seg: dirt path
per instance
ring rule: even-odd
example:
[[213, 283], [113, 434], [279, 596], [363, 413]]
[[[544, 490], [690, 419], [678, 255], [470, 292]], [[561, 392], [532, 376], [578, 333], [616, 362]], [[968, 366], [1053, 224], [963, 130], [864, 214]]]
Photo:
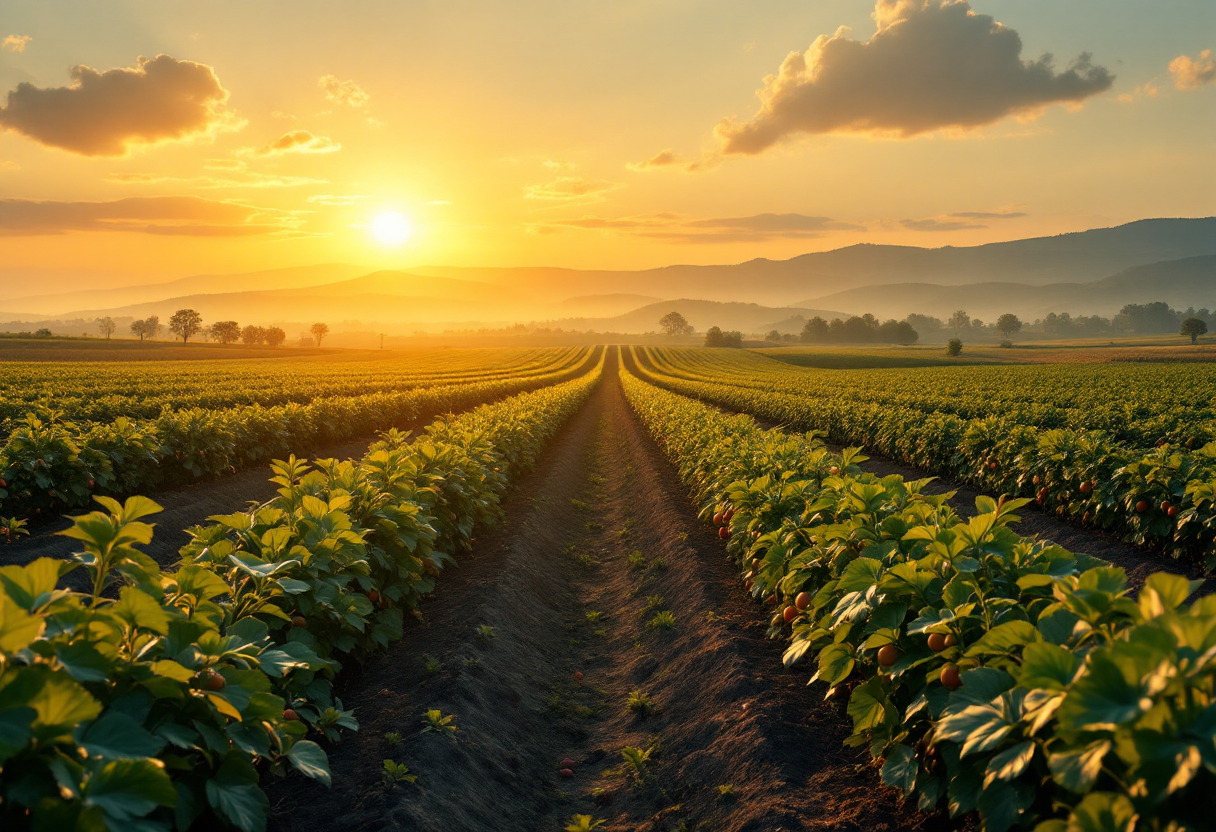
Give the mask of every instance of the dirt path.
[[[336, 784], [330, 792], [294, 776], [272, 790], [276, 831], [411, 830], [454, 832], [542, 832], [561, 829], [576, 812], [607, 820], [609, 830], [703, 830], [707, 832], [777, 832], [781, 830], [898, 830], [935, 828], [939, 821], [918, 815], [881, 786], [866, 758], [840, 745], [850, 729], [842, 705], [821, 702], [822, 691], [805, 687], [806, 674], [780, 671], [781, 644], [764, 638], [767, 613], [746, 597], [712, 530], [699, 522], [673, 472], [638, 426], [622, 395], [612, 355], [602, 384], [512, 495], [504, 525], [479, 540], [476, 552], [444, 575], [439, 591], [422, 606], [426, 622], [410, 627], [404, 640], [344, 683], [344, 704], [356, 708], [363, 730], [330, 749]], [[382, 760], [406, 763], [419, 780], [389, 788], [380, 785]], [[427, 708], [455, 716], [455, 737], [419, 731]], [[622, 760], [626, 746], [651, 751], [642, 778]], [[633, 690], [648, 696], [648, 713], [632, 712], [628, 703]], [[559, 775], [563, 758], [575, 760], [571, 779]], [[492, 637], [477, 635], [480, 625], [492, 627]], [[673, 616], [670, 629], [662, 627], [664, 610]], [[401, 742], [390, 742], [385, 732], [400, 732]]]

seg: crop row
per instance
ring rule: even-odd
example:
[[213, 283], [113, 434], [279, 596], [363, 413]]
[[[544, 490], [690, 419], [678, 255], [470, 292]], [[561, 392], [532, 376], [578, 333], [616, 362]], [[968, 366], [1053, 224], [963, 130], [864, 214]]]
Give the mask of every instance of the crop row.
[[587, 372], [599, 359], [595, 350], [580, 353], [577, 364], [562, 363], [545, 373], [450, 384], [397, 392], [317, 399], [309, 403], [210, 410], [198, 408], [164, 412], [155, 419], [139, 421], [121, 417], [105, 424], [80, 424], [59, 419], [51, 410], [28, 414], [9, 435], [0, 452], [0, 512], [9, 515], [40, 515], [89, 504], [94, 494], [127, 494], [152, 490], [234, 472], [237, 468], [263, 463], [302, 448], [311, 448], [462, 410], [504, 396], [564, 381]]
[[[890, 402], [883, 404], [852, 401], [847, 391], [831, 394], [814, 387], [802, 392], [785, 391], [774, 385], [764, 387], [661, 371], [652, 362], [654, 352], [644, 354], [639, 372], [648, 379], [671, 390], [801, 430], [816, 430], [835, 442], [862, 446], [876, 453], [974, 485], [988, 492], [1027, 496], [1063, 517], [1124, 536], [1134, 542], [1158, 548], [1175, 557], [1202, 558], [1209, 569], [1216, 566], [1216, 443], [1193, 451], [1167, 442], [1146, 451], [1127, 446], [1105, 432], [1080, 428], [1041, 428], [998, 415], [969, 419], [945, 413], [929, 413]], [[761, 375], [753, 380], [762, 386], [766, 379]]]
[[347, 361], [334, 357], [322, 359], [300, 358], [218, 361], [9, 363], [0, 369], [0, 423], [11, 425], [37, 406], [53, 408], [66, 418], [78, 422], [104, 422], [119, 417], [153, 419], [164, 411], [191, 408], [213, 409], [252, 405], [268, 406], [309, 403], [317, 399], [400, 392], [422, 387], [548, 374], [561, 367], [579, 364], [585, 359], [586, 349], [553, 348], [498, 350], [419, 350], [402, 357], [396, 351], [384, 359]]
[[1216, 438], [1216, 367], [1211, 364], [1073, 364], [905, 368], [899, 369], [821, 370], [798, 367], [748, 351], [663, 348], [649, 348], [646, 353], [655, 366], [666, 374], [691, 379], [712, 379], [734, 385], [840, 401], [866, 414], [872, 409], [890, 407], [932, 415], [952, 416], [965, 421], [997, 415], [1011, 423], [1053, 428], [1100, 430], [1121, 443], [1140, 448], [1151, 447], [1163, 438], [1175, 444], [1198, 447]]
[[[145, 497], [130, 497], [125, 506], [101, 497], [105, 509], [75, 519], [67, 534], [82, 545], [74, 563], [47, 559], [0, 569], [0, 829], [58, 829], [163, 832], [219, 823], [248, 832], [265, 830], [269, 806], [260, 778], [293, 768], [328, 785], [331, 773], [319, 739], [337, 740], [341, 729], [358, 729], [356, 718], [333, 694], [334, 674], [403, 636], [403, 615], [432, 590], [444, 566], [469, 547], [473, 528], [496, 521], [509, 482], [532, 465], [547, 440], [583, 402], [600, 377], [602, 362], [583, 377], [438, 421], [411, 443], [392, 430], [359, 461], [320, 460], [313, 467], [293, 457], [273, 465], [279, 496], [256, 509], [223, 517], [193, 531], [177, 569], [164, 572], [136, 547], [151, 540], [152, 528], [141, 519], [160, 508]], [[87, 570], [93, 588], [88, 593], [55, 589], [60, 577], [75, 567]]]
[[977, 499], [978, 515], [965, 522], [940, 497], [922, 494], [923, 483], [863, 473], [856, 448], [832, 455], [814, 435], [763, 431], [747, 416], [731, 416], [623, 374], [626, 394], [645, 426], [679, 470], [707, 518], [712, 515], [752, 595], [774, 609], [770, 635], [789, 634], [785, 665], [811, 660], [829, 698], [847, 698], [854, 731], [846, 744], [866, 748], [882, 765], [882, 780], [914, 797], [925, 812], [945, 807], [952, 818], [978, 812], [986, 832], [1033, 829], [1037, 832], [1163, 832], [1211, 828], [1211, 790], [1216, 783], [1216, 596], [1185, 604], [1195, 586], [1175, 575], [1153, 574], [1133, 601], [1123, 571], [1012, 531], [1022, 500]]

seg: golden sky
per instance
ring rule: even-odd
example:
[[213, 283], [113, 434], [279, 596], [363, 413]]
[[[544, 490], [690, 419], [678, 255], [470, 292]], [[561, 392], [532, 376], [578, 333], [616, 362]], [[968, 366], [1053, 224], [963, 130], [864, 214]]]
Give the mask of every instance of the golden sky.
[[[6, 0], [0, 26], [0, 263], [3, 277], [74, 274], [94, 285], [339, 261], [389, 267], [416, 265], [548, 265], [618, 268], [785, 257], [860, 242], [957, 246], [1083, 229], [1156, 216], [1204, 216], [1216, 213], [1216, 62], [1216, 5], [1209, 0], [977, 0], [972, 4], [934, 0], [558, 0], [210, 1]], [[375, 239], [373, 223], [393, 211], [413, 227], [409, 241], [391, 246]]]

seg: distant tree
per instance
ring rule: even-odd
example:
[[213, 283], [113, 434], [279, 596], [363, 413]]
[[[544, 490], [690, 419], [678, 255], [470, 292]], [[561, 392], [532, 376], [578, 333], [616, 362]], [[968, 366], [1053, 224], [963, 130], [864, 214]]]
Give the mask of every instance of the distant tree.
[[234, 343], [240, 339], [242, 330], [236, 321], [221, 321], [214, 324], [210, 327], [210, 336], [222, 344]]
[[111, 317], [107, 316], [97, 320], [98, 329], [107, 340], [113, 335], [117, 328], [117, 325]]
[[707, 329], [704, 344], [705, 347], [721, 347], [725, 346], [725, 342], [724, 334], [720, 327], [716, 326], [712, 326]]
[[145, 328], [144, 326], [146, 338], [154, 339], [159, 335], [161, 327], [158, 315], [150, 315], [144, 320]]
[[742, 348], [743, 344], [743, 337], [741, 332], [736, 330], [724, 332], [724, 341], [723, 346], [730, 348]]
[[949, 325], [957, 335], [959, 331], [967, 328], [971, 323], [971, 317], [963, 310], [958, 310], [951, 315], [948, 321]]
[[266, 332], [262, 327], [252, 325], [248, 325], [241, 330], [241, 339], [245, 345], [256, 345], [265, 342]]
[[770, 342], [779, 342], [782, 340], [782, 336], [779, 330], [774, 329], [765, 334], [765, 341]]
[[1182, 321], [1180, 331], [1180, 335], [1189, 336], [1192, 344], [1197, 343], [1197, 338], [1202, 335], [1208, 333], [1208, 326], [1204, 321], [1196, 317], [1189, 317]]
[[800, 340], [804, 343], [813, 343], [828, 341], [829, 331], [829, 326], [827, 321], [820, 316], [815, 316], [806, 322], [800, 334]]
[[877, 341], [899, 344], [912, 344], [919, 340], [919, 333], [906, 321], [888, 320], [877, 328]]
[[935, 333], [941, 330], [944, 326], [944, 322], [936, 317], [913, 313], [907, 316], [904, 320], [914, 329], [921, 334], [926, 334]]
[[44, 327], [39, 329], [34, 332], [35, 337], [51, 337], [53, 333], [49, 328]]
[[327, 324], [320, 322], [312, 324], [309, 331], [311, 333], [315, 341], [316, 346], [320, 347], [322, 341], [329, 333], [329, 328]]
[[1172, 309], [1164, 301], [1145, 304], [1127, 304], [1114, 319], [1115, 328], [1141, 334], [1161, 334], [1174, 331], [1179, 326], [1181, 314]]
[[1011, 313], [1005, 313], [1000, 316], [995, 324], [998, 331], [1007, 338], [1010, 338], [1022, 329], [1023, 323], [1017, 316]]
[[947, 343], [946, 352], [947, 356], [956, 357], [961, 354], [963, 347], [963, 342], [958, 337], [950, 339]]
[[665, 335], [672, 336], [689, 335], [694, 332], [694, 328], [684, 317], [681, 313], [673, 310], [665, 315], [659, 320], [659, 324]]
[[277, 347], [283, 343], [286, 337], [285, 331], [277, 326], [265, 328], [264, 333], [265, 342], [268, 346]]
[[178, 336], [185, 343], [192, 337], [202, 331], [202, 321], [201, 316], [196, 310], [186, 308], [177, 311], [171, 316], [168, 327], [170, 332]]
[[132, 334], [138, 336], [141, 342], [145, 339], [147, 333], [146, 328], [147, 323], [146, 320], [139, 319], [133, 321], [130, 326], [130, 330]]

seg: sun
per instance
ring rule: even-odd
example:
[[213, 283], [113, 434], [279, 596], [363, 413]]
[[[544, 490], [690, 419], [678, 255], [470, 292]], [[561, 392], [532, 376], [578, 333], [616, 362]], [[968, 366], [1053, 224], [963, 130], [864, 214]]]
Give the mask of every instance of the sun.
[[383, 211], [374, 218], [371, 228], [372, 233], [376, 240], [385, 246], [399, 246], [408, 240], [413, 232], [408, 220], [402, 215], [394, 211]]

